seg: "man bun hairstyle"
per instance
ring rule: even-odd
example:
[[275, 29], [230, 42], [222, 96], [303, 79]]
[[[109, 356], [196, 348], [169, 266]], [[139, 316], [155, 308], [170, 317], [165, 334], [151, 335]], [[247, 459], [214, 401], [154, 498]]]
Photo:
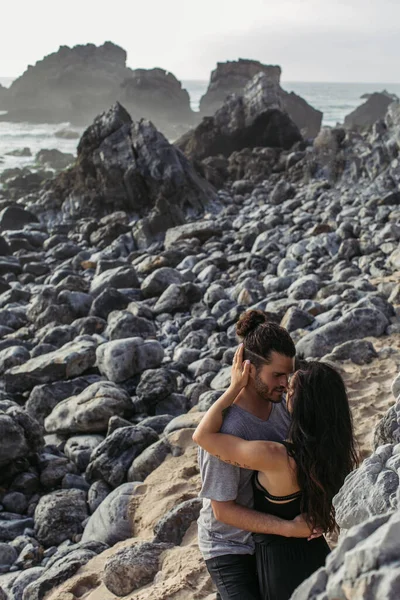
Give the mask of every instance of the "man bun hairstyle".
[[248, 310], [241, 315], [236, 325], [236, 334], [242, 339], [244, 347], [244, 358], [249, 359], [256, 368], [259, 368], [263, 363], [271, 361], [271, 353], [274, 351], [288, 357], [293, 358], [296, 352], [294, 343], [286, 329], [276, 323], [269, 321], [268, 316], [264, 311], [258, 310]]

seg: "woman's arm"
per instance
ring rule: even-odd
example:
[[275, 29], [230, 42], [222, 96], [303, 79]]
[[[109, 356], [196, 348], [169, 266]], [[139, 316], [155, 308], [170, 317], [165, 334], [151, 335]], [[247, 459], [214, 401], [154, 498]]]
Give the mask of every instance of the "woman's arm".
[[242, 388], [247, 385], [250, 368], [250, 361], [243, 362], [243, 345], [241, 344], [235, 354], [233, 362], [231, 384], [224, 394], [211, 406], [196, 429], [193, 435], [193, 440], [206, 451], [227, 463], [244, 468], [258, 470], [270, 470], [278, 467], [277, 463], [282, 453], [282, 446], [273, 442], [261, 441], [247, 441], [232, 435], [218, 433], [223, 423], [223, 413], [234, 401]]

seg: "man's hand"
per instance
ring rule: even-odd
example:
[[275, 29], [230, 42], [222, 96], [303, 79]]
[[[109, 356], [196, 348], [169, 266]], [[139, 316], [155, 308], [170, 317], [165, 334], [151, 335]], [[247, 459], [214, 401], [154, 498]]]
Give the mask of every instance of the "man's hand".
[[283, 535], [290, 537], [307, 538], [308, 542], [323, 535], [323, 531], [322, 528], [316, 528], [312, 529], [307, 522], [304, 514], [297, 516], [297, 517], [291, 521], [287, 521]]

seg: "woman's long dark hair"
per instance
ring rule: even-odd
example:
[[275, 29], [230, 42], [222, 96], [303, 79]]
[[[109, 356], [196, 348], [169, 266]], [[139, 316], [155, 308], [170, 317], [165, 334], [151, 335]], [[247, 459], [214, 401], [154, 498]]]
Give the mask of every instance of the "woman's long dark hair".
[[289, 438], [293, 445], [293, 454], [296, 461], [299, 487], [303, 490], [301, 511], [308, 515], [310, 524], [314, 527], [322, 527], [324, 531], [332, 531], [336, 529], [335, 515], [332, 500], [343, 484], [346, 477], [358, 464], [358, 460], [355, 446], [352, 417], [343, 379], [334, 368], [324, 362], [310, 361], [301, 369], [295, 373], [290, 392], [290, 403], [292, 410], [292, 421], [289, 434]]

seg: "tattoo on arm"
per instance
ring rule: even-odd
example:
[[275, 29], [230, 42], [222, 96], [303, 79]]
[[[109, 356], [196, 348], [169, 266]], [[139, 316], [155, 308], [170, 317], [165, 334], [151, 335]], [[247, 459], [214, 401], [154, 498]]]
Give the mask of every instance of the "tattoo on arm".
[[245, 464], [241, 464], [235, 461], [231, 461], [227, 459], [225, 459], [219, 455], [214, 455], [215, 457], [224, 462], [228, 464], [230, 464], [240, 468], [244, 468], [247, 469], [252, 470], [252, 466], [251, 468], [250, 466]]

